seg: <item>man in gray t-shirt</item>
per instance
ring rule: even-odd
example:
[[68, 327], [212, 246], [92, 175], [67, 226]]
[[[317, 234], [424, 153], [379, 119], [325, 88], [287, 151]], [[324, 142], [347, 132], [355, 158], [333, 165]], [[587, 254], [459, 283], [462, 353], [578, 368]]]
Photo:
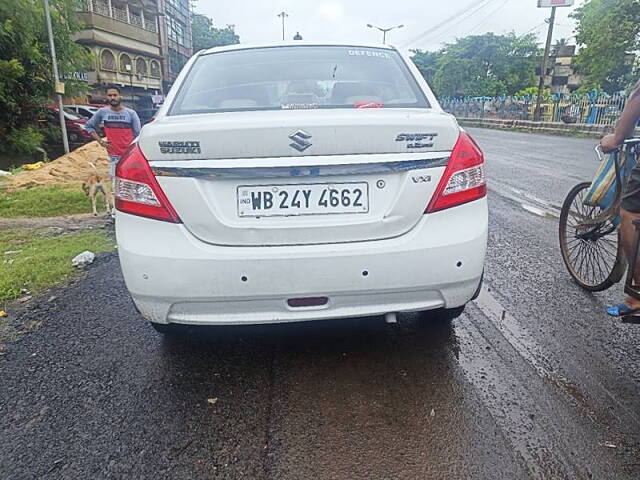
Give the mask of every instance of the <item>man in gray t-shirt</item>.
[[[131, 143], [138, 135], [141, 129], [140, 119], [135, 111], [122, 105], [120, 91], [117, 87], [107, 87], [106, 94], [109, 102], [109, 106], [102, 108], [95, 113], [89, 121], [85, 124], [85, 128], [100, 145], [107, 149], [110, 161], [110, 177], [115, 178], [115, 168], [122, 155]], [[103, 127], [107, 140], [103, 140], [98, 134], [96, 130], [99, 125]]]

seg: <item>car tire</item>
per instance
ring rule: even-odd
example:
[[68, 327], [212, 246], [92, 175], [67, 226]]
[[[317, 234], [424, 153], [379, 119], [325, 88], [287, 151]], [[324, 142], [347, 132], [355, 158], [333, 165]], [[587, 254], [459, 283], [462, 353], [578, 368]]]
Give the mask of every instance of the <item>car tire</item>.
[[74, 142], [74, 143], [78, 141], [78, 134], [74, 133], [70, 133], [72, 134], [69, 134], [69, 141]]

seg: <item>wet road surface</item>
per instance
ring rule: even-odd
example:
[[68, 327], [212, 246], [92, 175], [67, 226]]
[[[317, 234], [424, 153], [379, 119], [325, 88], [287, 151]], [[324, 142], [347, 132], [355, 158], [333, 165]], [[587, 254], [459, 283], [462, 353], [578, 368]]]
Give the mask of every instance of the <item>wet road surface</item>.
[[43, 322], [39, 329], [10, 345], [0, 361], [0, 479], [67, 478], [390, 479], [583, 479], [628, 479], [640, 477], [640, 326], [616, 323], [602, 316], [604, 306], [623, 298], [620, 285], [596, 296], [582, 291], [566, 275], [557, 246], [557, 207], [573, 184], [589, 179], [595, 169], [594, 141], [474, 129], [470, 130], [485, 151], [490, 182], [490, 238], [484, 288], [480, 297], [452, 324], [429, 320], [423, 315], [401, 315], [399, 325], [386, 325], [380, 317], [304, 324], [214, 329], [165, 341], [138, 318], [127, 295], [115, 255], [102, 257], [84, 279], [57, 292], [55, 301], [38, 300], [23, 313], [22, 322]]

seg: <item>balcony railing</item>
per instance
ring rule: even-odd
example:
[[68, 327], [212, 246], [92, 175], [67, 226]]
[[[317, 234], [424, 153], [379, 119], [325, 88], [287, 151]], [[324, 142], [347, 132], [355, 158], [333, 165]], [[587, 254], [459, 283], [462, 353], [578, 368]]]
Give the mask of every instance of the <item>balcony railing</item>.
[[131, 11], [130, 12], [130, 22], [131, 24], [139, 27], [139, 28], [143, 28], [142, 18], [141, 15], [135, 13]]
[[130, 10], [128, 15], [125, 9], [114, 7], [109, 8], [109, 3], [105, 0], [83, 0], [82, 2], [81, 11], [93, 12], [99, 15], [103, 16], [144, 29], [150, 32], [157, 33], [157, 28], [156, 19], [143, 17], [143, 13], [137, 13]]

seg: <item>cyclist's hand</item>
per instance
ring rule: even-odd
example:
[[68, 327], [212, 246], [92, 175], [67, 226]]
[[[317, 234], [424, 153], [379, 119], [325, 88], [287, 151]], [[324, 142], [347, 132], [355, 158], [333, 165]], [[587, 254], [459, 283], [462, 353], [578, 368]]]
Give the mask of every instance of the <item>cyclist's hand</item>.
[[614, 134], [609, 134], [602, 138], [600, 144], [604, 153], [608, 153], [615, 150], [623, 144], [619, 141]]
[[101, 139], [99, 142], [100, 145], [104, 148], [108, 150], [111, 147], [111, 143], [107, 140]]

